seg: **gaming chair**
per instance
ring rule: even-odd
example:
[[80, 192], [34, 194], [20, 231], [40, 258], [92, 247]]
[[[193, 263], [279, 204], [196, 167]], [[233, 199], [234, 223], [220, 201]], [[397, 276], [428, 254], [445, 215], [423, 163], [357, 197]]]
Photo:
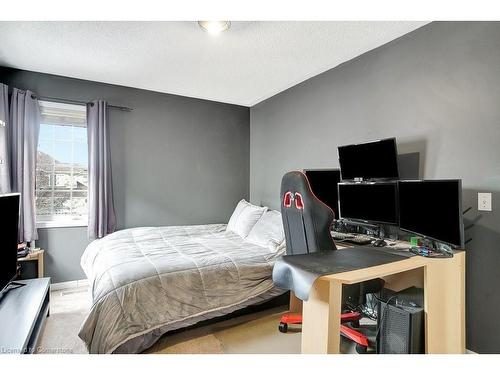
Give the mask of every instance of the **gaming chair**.
[[[304, 254], [321, 251], [336, 251], [336, 246], [331, 236], [330, 230], [334, 220], [334, 212], [314, 195], [305, 174], [300, 171], [290, 171], [283, 176], [281, 186], [281, 210], [286, 242], [286, 255]], [[364, 352], [369, 345], [367, 336], [353, 329], [353, 327], [359, 327], [359, 321], [362, 316], [359, 312], [352, 311], [341, 314], [341, 334], [357, 343], [357, 351]], [[354, 306], [363, 303], [367, 293], [379, 292], [383, 285], [383, 280], [377, 279], [363, 283], [351, 285], [344, 285], [343, 294], [344, 305], [347, 300], [354, 301]], [[289, 313], [282, 316], [279, 327], [280, 332], [286, 332], [289, 324], [302, 324], [302, 314]], [[351, 325], [345, 324], [351, 321]]]
[[330, 233], [330, 229], [333, 223], [335, 217], [334, 212], [314, 195], [305, 174], [299, 171], [293, 171], [284, 175], [282, 179], [281, 190], [281, 211], [285, 234], [287, 255], [302, 254], [321, 251], [336, 250], [336, 247]]

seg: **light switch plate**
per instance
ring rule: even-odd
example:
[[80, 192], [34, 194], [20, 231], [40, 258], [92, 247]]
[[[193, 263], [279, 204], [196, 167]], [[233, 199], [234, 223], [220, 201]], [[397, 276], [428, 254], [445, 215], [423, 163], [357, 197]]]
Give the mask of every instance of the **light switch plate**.
[[492, 194], [490, 193], [478, 193], [478, 210], [481, 211], [492, 211]]

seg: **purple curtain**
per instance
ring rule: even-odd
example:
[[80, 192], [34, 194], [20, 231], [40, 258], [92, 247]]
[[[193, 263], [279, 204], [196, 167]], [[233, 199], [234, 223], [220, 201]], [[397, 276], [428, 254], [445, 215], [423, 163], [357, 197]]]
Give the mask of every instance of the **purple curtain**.
[[9, 119], [8, 96], [8, 86], [0, 83], [0, 194], [11, 192], [10, 169], [10, 162], [9, 164], [10, 157], [9, 134]]
[[89, 174], [89, 204], [88, 235], [90, 239], [101, 238], [114, 231], [116, 227], [116, 219], [113, 201], [113, 195], [110, 152], [109, 139], [109, 131], [108, 110], [106, 101], [102, 100], [96, 100], [87, 104], [87, 120], [89, 163], [88, 176]]
[[36, 227], [35, 196], [35, 183], [37, 151], [40, 122], [40, 111], [38, 101], [35, 96], [31, 91], [24, 91], [14, 88], [12, 91], [10, 107], [9, 128], [10, 143], [11, 151], [10, 155], [11, 175], [11, 191], [21, 193], [20, 209], [19, 242], [29, 242], [38, 239]]

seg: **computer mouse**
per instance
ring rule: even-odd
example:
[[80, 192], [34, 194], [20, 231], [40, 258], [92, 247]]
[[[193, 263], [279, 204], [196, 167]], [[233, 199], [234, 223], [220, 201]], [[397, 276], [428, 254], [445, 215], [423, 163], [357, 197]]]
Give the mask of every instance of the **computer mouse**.
[[387, 242], [385, 240], [381, 239], [378, 239], [374, 241], [372, 245], [375, 247], [380, 247], [387, 246]]

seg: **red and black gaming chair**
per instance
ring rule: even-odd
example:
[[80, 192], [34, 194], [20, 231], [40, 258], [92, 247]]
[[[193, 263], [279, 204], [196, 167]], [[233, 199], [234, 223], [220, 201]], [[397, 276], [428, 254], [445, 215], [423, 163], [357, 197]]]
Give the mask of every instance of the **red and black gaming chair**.
[[[303, 254], [321, 251], [335, 251], [336, 247], [330, 233], [331, 228], [334, 218], [334, 212], [314, 195], [305, 174], [299, 171], [293, 171], [285, 174], [282, 179], [281, 188], [281, 210], [286, 242], [286, 255]], [[349, 311], [341, 315], [341, 334], [355, 342], [360, 346], [366, 349], [369, 345], [367, 336], [351, 328], [358, 326], [362, 316], [359, 312]], [[364, 283], [344, 286], [343, 293], [344, 302], [349, 298], [361, 303], [367, 294], [377, 292], [382, 288], [382, 280], [378, 279]], [[286, 332], [289, 324], [302, 324], [302, 314], [289, 313], [282, 316], [279, 328], [280, 332]], [[348, 326], [346, 322], [352, 322]]]

